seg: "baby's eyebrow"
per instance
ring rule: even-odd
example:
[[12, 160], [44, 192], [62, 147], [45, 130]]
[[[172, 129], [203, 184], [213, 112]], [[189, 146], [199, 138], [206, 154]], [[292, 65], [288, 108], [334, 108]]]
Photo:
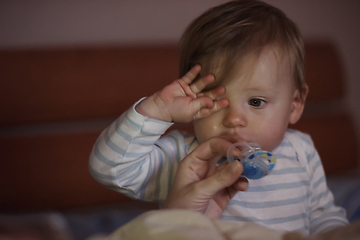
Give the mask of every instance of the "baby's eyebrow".
[[264, 92], [272, 91], [275, 90], [271, 88], [273, 87], [263, 86], [254, 86], [256, 87], [250, 87], [245, 89], [248, 91]]

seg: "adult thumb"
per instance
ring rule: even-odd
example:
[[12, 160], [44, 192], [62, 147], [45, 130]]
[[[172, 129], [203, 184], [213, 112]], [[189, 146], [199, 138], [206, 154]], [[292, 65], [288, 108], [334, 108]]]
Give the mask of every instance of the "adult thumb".
[[234, 184], [239, 178], [243, 170], [243, 168], [240, 162], [238, 161], [234, 161], [230, 163], [229, 162], [226, 167], [220, 170], [213, 175], [205, 179], [198, 183], [199, 184], [199, 188], [205, 193], [209, 195], [213, 195], [217, 193], [219, 191]]

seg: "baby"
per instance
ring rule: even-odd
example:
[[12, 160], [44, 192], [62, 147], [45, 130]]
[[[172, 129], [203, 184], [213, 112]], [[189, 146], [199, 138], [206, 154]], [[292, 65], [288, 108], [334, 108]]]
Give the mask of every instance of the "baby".
[[[278, 9], [263, 2], [243, 0], [229, 2], [210, 9], [192, 22], [183, 35], [181, 41], [180, 78], [156, 93], [135, 103], [133, 107], [123, 114], [99, 136], [90, 157], [89, 168], [93, 177], [103, 185], [133, 198], [156, 202], [163, 204], [169, 193], [179, 162], [199, 145], [210, 138], [228, 135], [237, 136], [244, 142], [255, 142], [263, 149], [272, 152], [277, 160], [275, 167], [266, 177], [256, 180], [249, 180], [249, 187], [247, 191], [237, 193], [226, 207], [221, 219], [244, 222], [254, 222], [276, 230], [293, 231], [301, 231], [307, 234], [313, 234], [347, 224], [344, 210], [334, 205], [332, 193], [328, 190], [321, 161], [309, 135], [288, 129], [288, 125], [296, 123], [302, 115], [308, 88], [304, 80], [304, 48], [300, 34], [295, 24]], [[193, 122], [195, 135], [174, 131], [164, 135], [165, 131], [174, 123], [186, 123]]]

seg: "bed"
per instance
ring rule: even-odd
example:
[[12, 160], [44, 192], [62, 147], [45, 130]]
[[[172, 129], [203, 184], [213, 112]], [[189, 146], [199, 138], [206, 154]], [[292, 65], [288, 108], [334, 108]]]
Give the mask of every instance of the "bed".
[[[99, 133], [137, 100], [152, 93], [178, 77], [178, 53], [175, 46], [131, 46], [87, 47], [2, 50], [0, 52], [0, 103], [2, 111], [0, 118], [0, 157], [2, 162], [0, 170], [0, 236], [31, 236], [35, 239], [83, 239], [107, 234], [144, 212], [158, 208], [155, 204], [135, 201], [101, 186], [92, 179], [88, 171], [87, 162], [92, 147]], [[308, 101], [303, 118], [293, 127], [311, 134], [322, 159], [329, 186], [333, 191], [336, 203], [346, 209], [350, 222], [360, 218], [360, 184], [358, 144], [351, 112], [344, 111], [346, 77], [339, 53], [331, 42], [321, 41], [314, 42], [308, 41], [306, 45], [306, 78], [310, 88]], [[177, 125], [176, 128], [192, 131], [191, 125]]]

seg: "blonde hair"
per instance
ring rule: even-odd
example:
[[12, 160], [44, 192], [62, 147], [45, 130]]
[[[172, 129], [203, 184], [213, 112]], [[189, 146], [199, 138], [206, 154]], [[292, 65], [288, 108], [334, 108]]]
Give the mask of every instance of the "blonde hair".
[[186, 74], [194, 65], [199, 64], [202, 66], [202, 70], [198, 78], [210, 74], [215, 75], [216, 81], [213, 86], [217, 84], [234, 72], [235, 65], [245, 54], [253, 52], [259, 54], [266, 46], [275, 45], [284, 53], [289, 55], [296, 87], [301, 93], [306, 85], [304, 78], [304, 47], [300, 32], [295, 24], [280, 10], [264, 2], [253, 0], [239, 0], [226, 3], [210, 9], [194, 20], [186, 29], [180, 41], [180, 77]]

